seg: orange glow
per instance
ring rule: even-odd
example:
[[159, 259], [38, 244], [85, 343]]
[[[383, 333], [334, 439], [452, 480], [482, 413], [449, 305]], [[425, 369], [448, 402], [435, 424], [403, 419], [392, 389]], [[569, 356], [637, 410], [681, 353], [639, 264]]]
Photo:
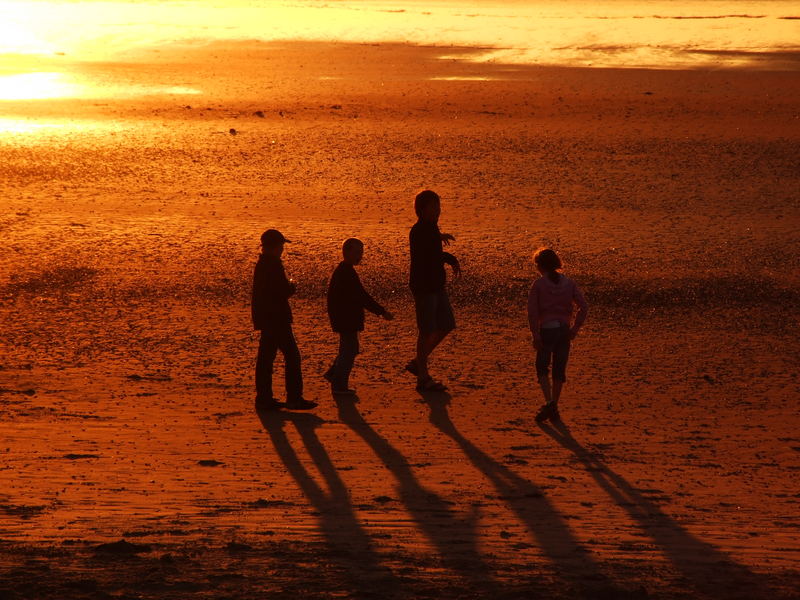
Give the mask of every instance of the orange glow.
[[58, 98], [114, 98], [154, 95], [193, 95], [200, 94], [201, 90], [179, 86], [106, 85], [99, 85], [87, 80], [82, 81], [65, 73], [51, 72], [31, 72], [0, 76], [0, 101], [53, 99]]
[[[0, 55], [5, 53], [26, 54], [50, 54], [57, 51], [54, 46], [37, 36], [24, 22], [35, 15], [32, 13], [34, 6], [25, 8], [17, 6], [9, 7], [4, 3], [0, 2]], [[19, 16], [27, 17], [20, 21]]]
[[38, 123], [33, 123], [19, 119], [0, 119], [0, 133], [7, 134], [11, 133], [16, 134], [25, 134], [37, 131], [47, 127], [53, 127], [53, 125], [46, 125]]
[[476, 3], [465, 0], [422, 2], [415, 0], [345, 0], [331, 4], [280, 1], [200, 0], [191, 3], [110, 1], [78, 2], [62, 0], [28, 2], [0, 0], [0, 53], [46, 54], [63, 53], [71, 60], [130, 60], [138, 49], [161, 48], [175, 42], [233, 40], [296, 40], [356, 42], [394, 42], [443, 46], [464, 46], [484, 49], [473, 60], [565, 65], [683, 67], [747, 64], [766, 52], [799, 50], [800, 20], [788, 18], [796, 14], [796, 3], [778, 0], [742, 3], [693, 0], [678, 2], [636, 2], [623, 0], [601, 3], [513, 0]]
[[41, 72], [39, 73], [24, 73], [12, 75], [0, 76], [0, 100], [15, 100], [44, 99], [73, 96], [78, 95], [78, 88], [67, 80], [65, 75], [61, 73]]

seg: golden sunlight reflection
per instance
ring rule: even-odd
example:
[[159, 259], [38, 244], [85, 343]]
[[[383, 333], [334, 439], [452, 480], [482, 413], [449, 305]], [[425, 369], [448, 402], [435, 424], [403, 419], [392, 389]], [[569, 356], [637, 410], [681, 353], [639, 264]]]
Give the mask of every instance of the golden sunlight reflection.
[[129, 121], [62, 118], [47, 119], [19, 117], [0, 117], [0, 135], [30, 136], [26, 143], [32, 144], [39, 143], [45, 144], [52, 143], [53, 138], [73, 134], [77, 132], [84, 136], [89, 135], [106, 136], [110, 133], [115, 134], [129, 129], [136, 126]]
[[482, 48], [491, 51], [467, 60], [544, 64], [614, 66], [702, 66], [720, 63], [757, 61], [765, 53], [799, 51], [800, 22], [794, 0], [755, 0], [746, 3], [733, 0], [617, 0], [600, 3], [565, 0], [559, 3], [540, 0], [488, 0], [479, 3], [469, 0], [390, 0], [338, 0], [334, 4], [307, 0], [201, 0], [165, 2], [138, 0], [40, 0], [34, 1], [0, 0], [0, 53], [64, 55], [70, 60], [87, 61], [129, 60], [136, 56], [135, 50], [160, 49], [169, 44], [220, 40], [382, 42]]
[[502, 79], [497, 77], [481, 76], [435, 76], [430, 78], [430, 80], [437, 81], [481, 81], [500, 80]]
[[0, 118], [0, 133], [5, 134], [26, 134], [48, 129], [62, 129], [65, 124], [32, 122], [27, 120], [22, 119]]
[[0, 100], [16, 100], [45, 99], [61, 97], [69, 97], [79, 95], [79, 86], [69, 82], [64, 74], [48, 72], [41, 73], [23, 73], [11, 75], [0, 76]]
[[0, 76], [0, 101], [27, 100], [35, 100], [78, 97], [98, 99], [158, 95], [194, 95], [202, 93], [198, 89], [181, 86], [106, 85], [98, 85], [88, 80], [82, 81], [67, 74], [54, 72], [34, 72]]
[[[6, 53], [25, 54], [51, 54], [57, 52], [57, 48], [51, 43], [45, 41], [31, 31], [26, 25], [10, 16], [14, 14], [4, 3], [0, 2], [0, 54]], [[23, 11], [22, 16], [31, 16], [32, 7], [28, 7], [27, 11]]]

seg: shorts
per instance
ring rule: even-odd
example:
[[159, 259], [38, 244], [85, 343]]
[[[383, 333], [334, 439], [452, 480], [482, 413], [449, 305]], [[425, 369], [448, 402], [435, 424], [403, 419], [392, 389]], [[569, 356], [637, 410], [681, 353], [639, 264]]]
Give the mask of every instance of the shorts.
[[566, 381], [565, 373], [571, 344], [569, 327], [563, 323], [561, 327], [549, 329], [541, 328], [540, 332], [542, 343], [542, 349], [537, 351], [536, 358], [536, 370], [538, 378], [547, 377], [550, 365], [552, 361], [552, 368], [553, 380], [562, 382]]
[[452, 331], [456, 326], [451, 305], [445, 290], [429, 293], [414, 293], [414, 299], [415, 303], [417, 324], [418, 328], [421, 333], [431, 333], [435, 331], [446, 332]]

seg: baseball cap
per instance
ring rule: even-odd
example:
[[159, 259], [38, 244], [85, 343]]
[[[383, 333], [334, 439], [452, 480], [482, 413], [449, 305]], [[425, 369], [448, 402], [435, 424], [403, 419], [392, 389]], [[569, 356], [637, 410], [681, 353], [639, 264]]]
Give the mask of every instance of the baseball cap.
[[284, 243], [291, 243], [291, 241], [285, 238], [282, 233], [275, 229], [267, 229], [261, 236], [261, 242], [262, 246], [269, 247]]

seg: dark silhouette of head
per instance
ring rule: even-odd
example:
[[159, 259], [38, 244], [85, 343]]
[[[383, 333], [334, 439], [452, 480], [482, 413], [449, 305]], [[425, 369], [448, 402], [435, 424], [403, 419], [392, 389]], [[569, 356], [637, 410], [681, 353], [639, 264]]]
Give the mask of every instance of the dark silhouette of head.
[[264, 253], [275, 256], [280, 257], [283, 251], [284, 245], [286, 243], [291, 243], [290, 240], [286, 239], [281, 232], [275, 229], [267, 229], [261, 236], [261, 242]]
[[562, 268], [562, 263], [555, 251], [549, 248], [539, 248], [534, 255], [534, 262], [540, 272], [547, 277], [556, 284], [560, 279], [560, 275], [557, 271]]
[[422, 220], [436, 222], [440, 213], [440, 196], [431, 190], [424, 190], [415, 197], [414, 207], [416, 215]]
[[356, 238], [349, 238], [342, 243], [342, 254], [345, 262], [352, 265], [359, 265], [363, 257], [364, 245], [362, 241]]

